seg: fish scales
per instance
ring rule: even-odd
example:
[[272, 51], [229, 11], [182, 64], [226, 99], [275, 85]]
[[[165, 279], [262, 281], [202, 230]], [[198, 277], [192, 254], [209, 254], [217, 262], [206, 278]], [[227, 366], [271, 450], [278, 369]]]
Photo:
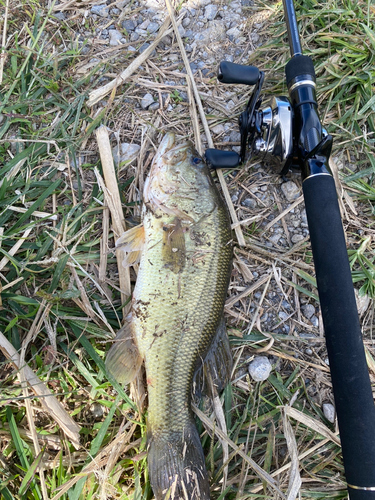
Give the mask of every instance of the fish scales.
[[[145, 360], [149, 399], [149, 425], [153, 432], [162, 433], [174, 428], [181, 428], [190, 417], [190, 397], [192, 380], [198, 357], [204, 355], [216, 332], [221, 317], [228, 284], [228, 263], [231, 258], [230, 231], [228, 227], [226, 211], [220, 207], [198, 224], [199, 231], [206, 233], [208, 237], [205, 245], [197, 247], [186, 232], [186, 263], [182, 273], [176, 274], [164, 267], [162, 247], [154, 242], [163, 237], [163, 227], [166, 217], [159, 219], [152, 215], [145, 219], [145, 250], [142, 256], [134, 295], [135, 325], [140, 353]], [[202, 258], [194, 264], [194, 256], [198, 249]]]
[[[170, 500], [182, 498], [190, 500], [209, 500], [209, 486], [202, 448], [192, 415], [191, 400], [193, 377], [199, 363], [206, 355], [222, 323], [224, 303], [229, 282], [232, 254], [230, 222], [226, 207], [211, 177], [209, 170], [190, 143], [176, 147], [174, 134], [167, 134], [159, 148], [145, 184], [143, 223], [142, 228], [128, 231], [120, 240], [131, 256], [139, 252], [140, 264], [132, 300], [132, 311], [125, 343], [129, 341], [130, 334], [140, 357], [145, 362], [148, 398], [148, 458], [151, 484], [157, 500], [162, 500], [170, 489]], [[110, 370], [116, 375], [116, 359], [123, 358], [120, 344], [108, 353], [107, 362]], [[131, 366], [134, 374], [140, 362], [136, 361]], [[128, 357], [132, 360], [134, 349]]]

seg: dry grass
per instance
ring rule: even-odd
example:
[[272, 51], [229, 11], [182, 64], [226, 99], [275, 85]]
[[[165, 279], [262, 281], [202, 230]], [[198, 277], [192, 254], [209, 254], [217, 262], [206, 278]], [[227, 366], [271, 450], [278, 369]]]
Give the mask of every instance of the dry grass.
[[[200, 151], [212, 143], [223, 148], [239, 145], [211, 132], [215, 125], [226, 122], [233, 127], [249, 96], [248, 89], [222, 87], [209, 75], [185, 73], [180, 44], [169, 27], [172, 44], [156, 50], [134, 64], [121, 87], [118, 77], [138, 57], [125, 46], [106, 48], [99, 37], [92, 37], [86, 55], [76, 37], [85, 30], [95, 31], [95, 23], [83, 15], [92, 2], [65, 1], [63, 8], [69, 19], [61, 23], [50, 15], [55, 7], [39, 3], [18, 4], [10, 0], [8, 18], [0, 24], [2, 33], [7, 29], [0, 111], [0, 309], [1, 350], [4, 354], [0, 367], [0, 491], [3, 498], [67, 498], [71, 499], [116, 498], [140, 500], [152, 498], [146, 462], [146, 410], [139, 411], [146, 401], [141, 377], [130, 392], [119, 386], [107, 373], [103, 362], [108, 345], [123, 321], [127, 278], [120, 273], [113, 247], [124, 218], [139, 216], [143, 183], [162, 133], [170, 128], [182, 137], [194, 138]], [[289, 228], [297, 211], [303, 208], [302, 197], [290, 204], [281, 196], [279, 177], [265, 166], [247, 164], [244, 168], [219, 174], [231, 208], [234, 227], [243, 244], [236, 246], [233, 272], [225, 310], [236, 366], [231, 383], [221, 397], [226, 432], [204, 404], [196, 411], [212, 487], [212, 499], [273, 498], [339, 499], [347, 497], [336, 425], [329, 422], [322, 413], [322, 404], [333, 400], [321, 321], [316, 327], [300, 310], [303, 304], [318, 306], [309, 238], [292, 245]], [[305, 2], [299, 10], [305, 47], [317, 63], [321, 104], [326, 126], [337, 137], [334, 162], [354, 277], [361, 291], [361, 316], [370, 367], [373, 367], [374, 284], [372, 164], [367, 153], [373, 145], [373, 102], [368, 93], [375, 77], [364, 66], [373, 63], [374, 12], [364, 4], [330, 0], [324, 3]], [[249, 9], [249, 34], [259, 22], [263, 44], [249, 58], [267, 71], [267, 91], [286, 93], [281, 70], [288, 56], [280, 5], [258, 3]], [[139, 154], [116, 168], [122, 214], [113, 198], [103, 158], [108, 158], [108, 137], [101, 162], [95, 132], [103, 124], [108, 127], [111, 147], [123, 141], [140, 145]], [[266, 382], [253, 383], [246, 369], [255, 354], [268, 355], [274, 369]], [[163, 104], [156, 112], [142, 110], [135, 105], [148, 90]], [[87, 103], [92, 92], [114, 80], [110, 93], [89, 107]], [[213, 44], [211, 56], [219, 61], [228, 41]], [[277, 228], [282, 228], [285, 243], [266, 245]], [[244, 54], [254, 48], [248, 36], [240, 47]], [[246, 197], [257, 201], [251, 210], [241, 203]], [[80, 449], [73, 448], [80, 424]], [[131, 4], [121, 14], [122, 21], [130, 15]], [[227, 110], [228, 90], [235, 107]], [[300, 185], [299, 174], [290, 174], [295, 183]], [[62, 411], [58, 421], [53, 403]], [[228, 449], [228, 459], [223, 458], [223, 446]], [[344, 106], [342, 88], [347, 89]]]

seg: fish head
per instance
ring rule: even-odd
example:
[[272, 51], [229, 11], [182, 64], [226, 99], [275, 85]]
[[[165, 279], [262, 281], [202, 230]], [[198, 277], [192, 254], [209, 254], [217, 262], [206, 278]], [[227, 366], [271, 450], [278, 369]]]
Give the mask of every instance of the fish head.
[[163, 139], [157, 151], [144, 187], [144, 201], [152, 211], [160, 210], [168, 214], [179, 217], [183, 222], [195, 222], [213, 211], [217, 203], [217, 193], [208, 167], [191, 142], [187, 141], [176, 143], [175, 133], [167, 133]]

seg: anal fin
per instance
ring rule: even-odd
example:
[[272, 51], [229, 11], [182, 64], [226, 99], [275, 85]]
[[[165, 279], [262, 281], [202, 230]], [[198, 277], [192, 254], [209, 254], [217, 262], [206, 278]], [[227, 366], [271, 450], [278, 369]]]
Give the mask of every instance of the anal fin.
[[233, 362], [231, 351], [224, 318], [222, 317], [209, 349], [204, 357], [200, 358], [193, 380], [193, 389], [196, 397], [200, 398], [203, 393], [213, 397], [211, 386], [212, 384], [216, 390], [217, 394], [221, 393], [230, 380]]
[[133, 381], [138, 373], [142, 364], [143, 360], [139, 353], [132, 327], [132, 315], [129, 314], [124, 325], [117, 334], [113, 344], [106, 356], [105, 364], [107, 369], [120, 384], [127, 384]]

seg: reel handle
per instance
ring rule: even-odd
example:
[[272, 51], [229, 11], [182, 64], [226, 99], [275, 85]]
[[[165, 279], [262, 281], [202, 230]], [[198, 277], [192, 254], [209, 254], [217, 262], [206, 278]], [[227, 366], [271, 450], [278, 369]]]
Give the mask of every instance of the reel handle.
[[236, 168], [240, 164], [241, 160], [240, 155], [233, 151], [224, 151], [216, 149], [210, 148], [205, 151], [205, 155], [206, 161], [209, 167], [214, 169], [231, 168]]
[[220, 64], [217, 79], [222, 83], [233, 84], [237, 84], [254, 85], [258, 82], [259, 78], [259, 69], [255, 67], [243, 65], [232, 63], [228, 61], [222, 61]]

